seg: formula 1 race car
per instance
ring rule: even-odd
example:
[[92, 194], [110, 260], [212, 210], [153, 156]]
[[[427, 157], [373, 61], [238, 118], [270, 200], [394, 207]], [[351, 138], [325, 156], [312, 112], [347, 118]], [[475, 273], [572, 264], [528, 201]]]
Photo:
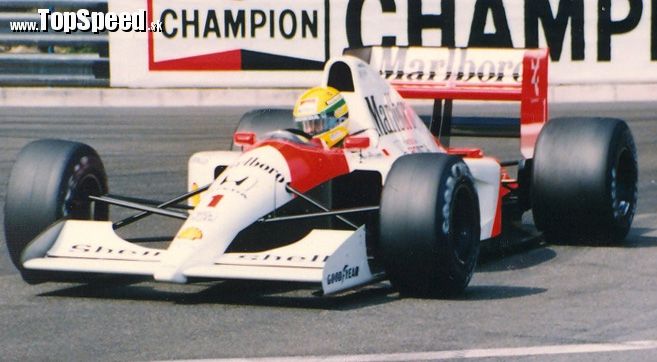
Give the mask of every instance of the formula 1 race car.
[[[58, 140], [36, 140], [21, 151], [10, 176], [5, 209], [6, 242], [12, 261], [29, 284], [64, 278], [83, 281], [100, 274], [137, 275], [163, 282], [183, 283], [211, 279], [251, 279], [316, 283], [325, 296], [388, 278], [403, 294], [445, 297], [461, 291], [469, 284], [478, 258], [481, 241], [501, 237], [505, 225], [531, 209], [537, 227], [550, 241], [599, 242], [622, 240], [630, 228], [637, 204], [637, 152], [631, 133], [624, 120], [582, 117], [547, 120], [548, 60], [547, 50], [513, 50], [376, 47], [353, 50], [326, 63], [321, 85], [338, 89], [349, 108], [349, 134], [338, 147], [330, 148], [296, 137], [290, 110], [256, 110], [244, 115], [235, 133], [233, 150], [199, 152], [189, 158], [189, 192], [166, 202], [152, 201], [109, 195], [104, 167], [98, 154], [88, 145]], [[519, 136], [523, 159], [500, 162], [475, 148], [449, 148], [452, 100], [520, 101]], [[166, 249], [147, 247], [122, 239], [113, 230], [153, 214], [186, 220]], [[426, 124], [404, 99], [435, 99], [432, 119]], [[114, 222], [107, 221], [109, 204], [139, 210], [134, 216]], [[511, 179], [506, 167], [517, 167], [517, 177]]]

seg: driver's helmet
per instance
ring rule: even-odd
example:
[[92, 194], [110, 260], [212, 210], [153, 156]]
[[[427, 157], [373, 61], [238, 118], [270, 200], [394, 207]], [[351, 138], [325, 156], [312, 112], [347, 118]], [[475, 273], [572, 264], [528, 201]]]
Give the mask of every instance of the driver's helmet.
[[307, 91], [299, 97], [295, 105], [293, 113], [294, 118], [297, 128], [314, 138], [319, 139], [328, 147], [332, 147], [338, 143], [348, 135], [348, 108], [344, 99], [338, 90], [332, 87], [316, 87]]

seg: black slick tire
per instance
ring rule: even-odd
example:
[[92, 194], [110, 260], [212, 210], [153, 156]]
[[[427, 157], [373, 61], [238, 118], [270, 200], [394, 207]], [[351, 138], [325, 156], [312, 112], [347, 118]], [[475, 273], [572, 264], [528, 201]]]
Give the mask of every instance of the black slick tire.
[[480, 231], [480, 215], [478, 198], [468, 166], [458, 157], [442, 154], [414, 154], [400, 157], [393, 165], [387, 177], [381, 196], [379, 250], [385, 270], [392, 283], [403, 295], [437, 297], [448, 297], [462, 292], [472, 277], [479, 253]]
[[637, 207], [637, 184], [638, 178], [637, 151], [630, 129], [623, 120], [609, 118], [562, 118], [549, 121], [542, 130], [536, 145], [532, 172], [531, 197], [534, 219], [538, 229], [543, 231], [548, 241], [560, 243], [579, 243], [594, 244], [614, 242], [624, 239], [630, 228]]
[[107, 220], [109, 216], [108, 204], [89, 202], [88, 195], [102, 195], [108, 192], [107, 179], [104, 167], [100, 158], [94, 149], [85, 144], [67, 141], [46, 139], [35, 141], [25, 146], [20, 152], [10, 174], [7, 190], [4, 223], [7, 248], [13, 263], [27, 282], [36, 283], [48, 279], [46, 272], [37, 272], [24, 269], [21, 264], [21, 254], [30, 241], [56, 221], [63, 218]]

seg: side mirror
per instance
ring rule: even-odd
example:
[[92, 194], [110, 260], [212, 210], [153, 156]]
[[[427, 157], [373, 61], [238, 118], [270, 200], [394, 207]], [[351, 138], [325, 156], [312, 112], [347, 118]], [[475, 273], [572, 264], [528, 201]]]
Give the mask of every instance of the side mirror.
[[365, 149], [370, 147], [370, 138], [365, 136], [351, 136], [344, 139], [343, 147], [346, 149], [356, 149], [360, 150]]
[[251, 132], [235, 132], [233, 138], [233, 142], [235, 145], [242, 146], [250, 146], [254, 145], [256, 140], [256, 136], [255, 133]]

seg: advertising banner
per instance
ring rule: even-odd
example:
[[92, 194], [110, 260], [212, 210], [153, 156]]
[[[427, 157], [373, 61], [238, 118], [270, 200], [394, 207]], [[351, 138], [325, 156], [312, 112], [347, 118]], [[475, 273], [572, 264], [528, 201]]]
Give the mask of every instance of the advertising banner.
[[327, 0], [266, 1], [260, 0], [109, 0], [109, 11], [121, 12], [146, 11], [149, 27], [147, 32], [110, 32], [110, 69], [111, 85], [117, 87], [307, 87], [317, 83], [324, 63], [328, 58], [342, 54], [344, 49], [371, 45], [528, 48], [550, 48], [550, 84], [594, 84], [649, 83], [657, 80], [657, 0]]

